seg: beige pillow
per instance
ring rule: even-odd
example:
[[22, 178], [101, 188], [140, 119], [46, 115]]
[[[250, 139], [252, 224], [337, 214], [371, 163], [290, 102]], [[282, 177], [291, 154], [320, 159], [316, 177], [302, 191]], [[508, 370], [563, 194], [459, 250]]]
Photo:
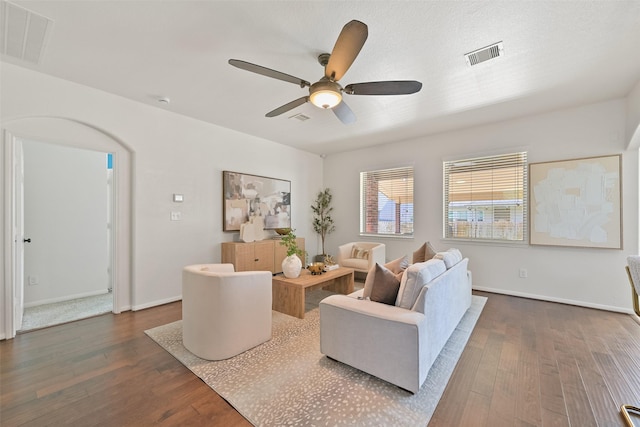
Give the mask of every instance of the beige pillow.
[[438, 252], [434, 257], [434, 259], [438, 259], [443, 260], [445, 264], [447, 269], [452, 267], [463, 259], [461, 253], [458, 249], [452, 248], [444, 252]]
[[351, 258], [362, 259], [368, 259], [369, 257], [369, 250], [354, 245], [352, 249], [351, 256]]
[[394, 273], [383, 266], [377, 264], [368, 272], [363, 293], [363, 299], [369, 299], [373, 301], [379, 302], [391, 305], [395, 305], [400, 284]]
[[431, 259], [421, 263], [417, 263], [410, 266], [405, 272], [400, 286], [395, 305], [402, 308], [411, 309], [418, 297], [422, 288], [434, 279], [444, 273], [447, 269], [443, 261], [438, 259]]
[[395, 274], [396, 278], [400, 281], [402, 278], [404, 272], [409, 266], [408, 258], [406, 255], [402, 257], [384, 264], [384, 267], [388, 269]]
[[427, 242], [422, 245], [419, 249], [413, 252], [413, 264], [418, 263], [424, 262], [432, 258], [436, 255], [436, 251], [430, 243], [431, 242]]

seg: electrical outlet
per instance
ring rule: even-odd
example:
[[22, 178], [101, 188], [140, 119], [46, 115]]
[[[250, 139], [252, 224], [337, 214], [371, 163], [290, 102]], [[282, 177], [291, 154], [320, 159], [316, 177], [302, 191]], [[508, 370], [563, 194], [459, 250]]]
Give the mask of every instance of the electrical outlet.
[[28, 284], [32, 286], [38, 284], [38, 280], [37, 276], [28, 276]]
[[519, 271], [519, 277], [522, 278], [527, 278], [528, 276], [528, 272], [526, 268], [520, 268]]
[[172, 211], [171, 214], [171, 221], [180, 221], [181, 219], [181, 212], [177, 211]]

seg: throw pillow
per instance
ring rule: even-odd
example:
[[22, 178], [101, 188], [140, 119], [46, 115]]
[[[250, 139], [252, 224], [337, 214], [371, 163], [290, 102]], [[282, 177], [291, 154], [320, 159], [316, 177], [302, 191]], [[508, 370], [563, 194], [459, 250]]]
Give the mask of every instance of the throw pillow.
[[387, 304], [394, 305], [396, 300], [400, 284], [400, 281], [396, 278], [394, 273], [383, 266], [377, 264], [368, 272], [364, 287], [362, 298]]
[[447, 269], [449, 269], [462, 260], [462, 256], [460, 250], [453, 248], [443, 252], [438, 252], [433, 258], [443, 260], [445, 264]]
[[395, 304], [402, 308], [411, 309], [418, 297], [423, 287], [446, 271], [446, 266], [442, 260], [432, 259], [421, 263], [413, 264], [406, 270], [402, 280]]
[[390, 305], [395, 305], [396, 300], [400, 284], [394, 273], [377, 263], [374, 269], [374, 275], [375, 275], [371, 289], [370, 300]]
[[404, 272], [409, 266], [408, 258], [406, 255], [402, 257], [384, 264], [384, 267], [388, 269], [393, 272], [398, 280], [401, 280]]
[[436, 255], [436, 251], [430, 243], [431, 242], [426, 242], [417, 250], [413, 254], [413, 264], [418, 263], [424, 262], [432, 258]]
[[351, 256], [351, 258], [362, 259], [368, 259], [369, 255], [369, 250], [354, 245], [352, 249]]

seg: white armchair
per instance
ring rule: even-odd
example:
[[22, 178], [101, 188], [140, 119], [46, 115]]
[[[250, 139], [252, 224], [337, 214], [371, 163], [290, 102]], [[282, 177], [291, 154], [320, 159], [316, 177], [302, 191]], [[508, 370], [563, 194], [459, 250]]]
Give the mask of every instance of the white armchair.
[[[340, 266], [352, 268], [357, 272], [366, 273], [377, 263], [381, 265], [386, 263], [385, 245], [381, 243], [371, 242], [349, 242], [338, 247], [338, 257], [337, 261]], [[362, 252], [357, 250], [362, 248]]]
[[272, 311], [272, 274], [268, 271], [234, 272], [234, 264], [202, 264], [184, 267], [183, 272], [182, 293], [183, 345], [191, 352], [201, 358], [209, 360], [220, 360], [229, 358], [248, 350], [271, 339]]

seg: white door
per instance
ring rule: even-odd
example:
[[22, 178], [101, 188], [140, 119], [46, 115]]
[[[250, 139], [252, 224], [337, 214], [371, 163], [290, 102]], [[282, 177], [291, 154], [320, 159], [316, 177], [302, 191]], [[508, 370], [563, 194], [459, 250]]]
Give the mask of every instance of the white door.
[[14, 239], [14, 248], [15, 252], [14, 261], [14, 279], [13, 283], [14, 291], [14, 330], [20, 330], [22, 326], [24, 306], [24, 246], [29, 240], [25, 239], [24, 232], [24, 166], [22, 145], [22, 141], [15, 138], [13, 142], [14, 146], [13, 154], [14, 160], [14, 205], [15, 209], [13, 217]]

